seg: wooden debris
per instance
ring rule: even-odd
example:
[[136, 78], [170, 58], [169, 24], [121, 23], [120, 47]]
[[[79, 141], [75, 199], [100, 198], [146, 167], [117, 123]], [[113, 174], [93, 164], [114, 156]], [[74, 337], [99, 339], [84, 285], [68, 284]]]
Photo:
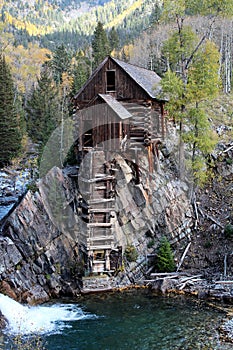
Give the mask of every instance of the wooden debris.
[[233, 280], [227, 280], [229, 281], [225, 280], [227, 281], [215, 281], [215, 284], [233, 284]]
[[213, 222], [218, 226], [223, 229], [225, 227], [221, 224], [215, 219], [211, 216], [207, 214], [206, 213], [206, 217]]
[[191, 245], [191, 242], [189, 242], [182, 256], [177, 268], [177, 270], [178, 272], [185, 258], [185, 256], [186, 256], [189, 249]]
[[177, 276], [177, 272], [170, 272], [165, 273], [151, 273], [151, 275], [149, 276], [154, 277], [159, 277], [159, 278], [171, 276]]

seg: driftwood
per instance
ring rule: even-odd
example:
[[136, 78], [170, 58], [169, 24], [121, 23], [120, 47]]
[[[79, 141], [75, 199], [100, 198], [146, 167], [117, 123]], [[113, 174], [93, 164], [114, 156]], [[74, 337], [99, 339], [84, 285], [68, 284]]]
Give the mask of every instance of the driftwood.
[[231, 280], [227, 281], [215, 281], [215, 284], [233, 284], [233, 281]]
[[215, 219], [211, 216], [207, 214], [206, 213], [206, 217], [213, 222], [218, 226], [223, 229], [224, 228], [222, 224], [221, 224]]
[[186, 256], [189, 249], [191, 245], [191, 242], [189, 242], [182, 256], [177, 268], [177, 272], [178, 272], [184, 260], [185, 256]]
[[153, 277], [157, 277], [161, 278], [171, 276], [171, 277], [173, 276], [177, 276], [177, 272], [170, 272], [165, 273], [151, 273], [151, 275], [149, 276]]
[[233, 145], [231, 145], [231, 146], [222, 152], [222, 153], [226, 153], [232, 149], [233, 149]]
[[199, 218], [197, 207], [196, 201], [193, 202], [193, 206], [195, 213], [196, 218], [195, 221], [195, 227], [193, 228], [197, 229]]
[[179, 285], [179, 289], [181, 290], [185, 288], [187, 284], [191, 283], [192, 285], [195, 282], [201, 281], [201, 278], [199, 278], [203, 275], [196, 275], [194, 276], [188, 277], [183, 279]]

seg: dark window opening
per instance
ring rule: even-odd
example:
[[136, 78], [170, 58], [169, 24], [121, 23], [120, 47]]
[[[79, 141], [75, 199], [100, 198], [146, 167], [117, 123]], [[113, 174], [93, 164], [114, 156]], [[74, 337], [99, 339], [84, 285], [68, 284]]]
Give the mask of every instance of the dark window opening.
[[115, 80], [115, 71], [111, 70], [112, 71], [108, 71], [106, 72], [107, 82], [107, 87], [106, 91], [115, 91], [116, 87]]
[[93, 135], [92, 122], [88, 120], [84, 122], [84, 127], [85, 131], [84, 131], [82, 136], [83, 140], [83, 145], [84, 149], [86, 147], [93, 147]]

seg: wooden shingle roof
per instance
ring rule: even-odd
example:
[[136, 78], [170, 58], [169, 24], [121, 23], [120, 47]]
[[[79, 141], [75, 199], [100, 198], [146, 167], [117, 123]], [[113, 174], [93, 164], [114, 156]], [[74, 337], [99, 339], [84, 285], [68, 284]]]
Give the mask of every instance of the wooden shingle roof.
[[124, 119], [128, 119], [128, 118], [132, 117], [131, 113], [119, 102], [113, 97], [111, 95], [107, 94], [98, 94], [108, 105], [120, 118], [124, 120]]
[[78, 97], [102, 68], [109, 59], [113, 60], [118, 66], [122, 69], [153, 99], [162, 100], [159, 96], [161, 89], [160, 83], [161, 79], [155, 72], [144, 68], [124, 62], [118, 59], [114, 58], [108, 55], [100, 64], [92, 74], [90, 77], [73, 98], [77, 100]]
[[137, 66], [124, 62], [118, 59], [112, 57], [113, 61], [115, 61], [132, 79], [146, 91], [151, 98], [157, 98], [159, 93], [161, 92], [160, 82], [161, 78], [153, 71]]

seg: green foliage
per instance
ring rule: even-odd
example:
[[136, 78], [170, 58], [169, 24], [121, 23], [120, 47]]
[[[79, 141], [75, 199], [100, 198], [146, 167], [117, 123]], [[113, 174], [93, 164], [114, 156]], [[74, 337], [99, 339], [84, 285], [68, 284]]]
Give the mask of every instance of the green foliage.
[[164, 97], [168, 97], [169, 100], [166, 106], [169, 113], [174, 119], [180, 123], [180, 163], [180, 168], [182, 172], [184, 162], [183, 143], [186, 143], [191, 154], [190, 161], [187, 163], [192, 170], [193, 178], [195, 184], [201, 184], [207, 179], [207, 170], [205, 157], [212, 151], [217, 141], [215, 135], [212, 130], [207, 110], [204, 109], [202, 103], [207, 100], [211, 100], [219, 94], [220, 85], [218, 73], [219, 69], [219, 55], [217, 47], [208, 40], [202, 42], [198, 36], [192, 32], [192, 28], [183, 26], [183, 20], [180, 18], [177, 22], [177, 29], [163, 45], [163, 55], [166, 57], [168, 69], [163, 78], [161, 83]]
[[203, 245], [204, 249], [210, 249], [212, 246], [213, 245], [211, 241], [206, 241]]
[[233, 235], [233, 225], [229, 223], [224, 227], [224, 233], [226, 237], [227, 238], [231, 238]]
[[155, 243], [154, 239], [151, 239], [147, 244], [147, 248], [149, 249], [153, 247]]
[[212, 19], [215, 16], [229, 16], [233, 14], [233, 4], [231, 0], [172, 0], [167, 0], [162, 4], [164, 4], [163, 9], [163, 19], [167, 21], [168, 20], [175, 20], [178, 18], [185, 17], [185, 15], [200, 15], [211, 16]]
[[117, 50], [119, 49], [119, 45], [120, 43], [118, 34], [115, 28], [116, 27], [112, 27], [112, 28], [109, 32], [108, 37], [110, 49], [111, 53], [113, 50]]
[[166, 237], [163, 237], [161, 240], [158, 250], [157, 259], [157, 267], [159, 272], [170, 272], [174, 271], [176, 266], [175, 267], [174, 257], [171, 248], [170, 244]]
[[125, 249], [124, 255], [125, 257], [128, 262], [135, 262], [137, 260], [138, 254], [137, 250], [136, 249], [133, 245], [127, 245]]
[[21, 144], [22, 134], [20, 128], [22, 121], [22, 116], [19, 110], [17, 110], [17, 99], [15, 98], [15, 94], [13, 82], [11, 73], [4, 56], [0, 53], [0, 151], [0, 167], [4, 166], [9, 164], [12, 159], [18, 154], [21, 148]]
[[53, 76], [54, 81], [58, 84], [62, 82], [62, 74], [65, 73], [70, 73], [71, 69], [71, 54], [64, 45], [64, 43], [56, 48], [52, 58], [48, 63], [51, 68], [52, 68]]
[[72, 70], [73, 80], [72, 86], [71, 89], [71, 96], [74, 96], [87, 80], [89, 78], [91, 71], [91, 63], [89, 59], [85, 56], [83, 52], [80, 51], [77, 55], [76, 57], [76, 61]]
[[38, 189], [36, 182], [37, 181], [32, 181], [26, 185], [27, 190], [32, 191], [30, 192], [34, 193], [39, 190]]
[[59, 118], [59, 107], [58, 92], [55, 85], [53, 80], [50, 75], [47, 67], [42, 73], [37, 86], [33, 91], [31, 97], [28, 102], [27, 106], [28, 124], [28, 132], [33, 141], [39, 143], [41, 151], [48, 140], [52, 132], [58, 124]]
[[95, 68], [97, 67], [106, 56], [110, 54], [111, 50], [108, 38], [106, 32], [103, 27], [103, 24], [99, 21], [94, 32], [94, 36], [92, 42], [92, 53], [94, 61], [93, 63]]

